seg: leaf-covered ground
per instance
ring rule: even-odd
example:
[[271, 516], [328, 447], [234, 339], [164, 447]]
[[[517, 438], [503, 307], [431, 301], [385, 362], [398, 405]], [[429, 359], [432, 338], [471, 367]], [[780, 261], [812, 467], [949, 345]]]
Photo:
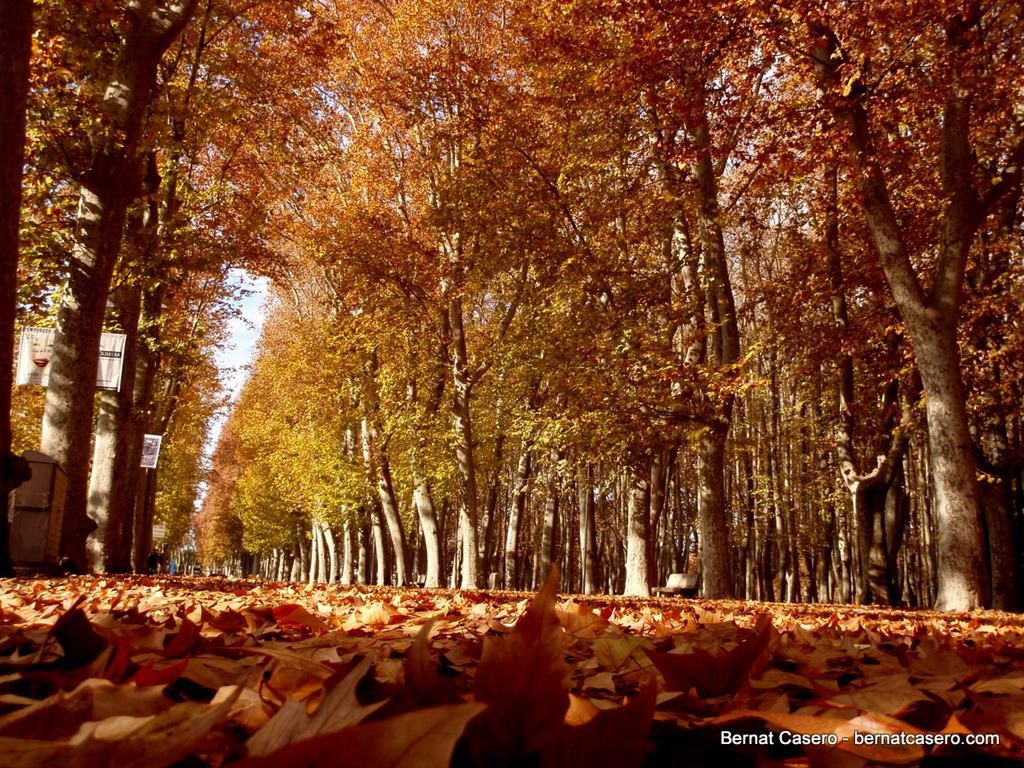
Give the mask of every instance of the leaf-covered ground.
[[[11, 766], [329, 766], [795, 765], [834, 766], [1017, 763], [1024, 757], [1024, 618], [994, 613], [960, 615], [844, 607], [701, 601], [558, 597], [550, 586], [533, 598], [522, 594], [289, 585], [206, 579], [79, 577], [55, 580], [0, 581], [0, 764]], [[979, 734], [990, 744], [967, 746]]]

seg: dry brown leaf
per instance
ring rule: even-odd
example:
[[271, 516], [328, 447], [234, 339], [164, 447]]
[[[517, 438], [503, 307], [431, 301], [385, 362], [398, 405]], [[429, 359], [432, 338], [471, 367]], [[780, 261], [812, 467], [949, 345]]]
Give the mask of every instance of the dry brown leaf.
[[554, 612], [554, 602], [559, 576], [554, 568], [543, 588], [533, 599], [511, 633], [501, 638], [486, 637], [482, 658], [475, 677], [474, 693], [477, 700], [488, 705], [488, 711], [473, 726], [469, 735], [480, 754], [526, 755], [538, 750], [559, 733], [568, 707], [570, 666], [565, 661], [565, 645], [562, 628]]
[[391, 719], [348, 728], [333, 734], [293, 744], [267, 756], [248, 759], [235, 764], [240, 768], [332, 768], [336, 766], [357, 766], [361, 768], [424, 768], [448, 765], [456, 743], [470, 720], [478, 715], [484, 708], [482, 704], [466, 703], [418, 710]]
[[163, 695], [163, 687], [116, 686], [106, 679], [87, 679], [69, 693], [60, 692], [40, 702], [0, 717], [0, 736], [15, 736], [26, 739], [45, 738], [56, 740], [68, 738], [75, 733], [81, 723], [123, 715], [132, 716], [154, 715], [172, 706], [174, 702]]
[[654, 651], [646, 651], [647, 656], [664, 678], [667, 691], [685, 691], [695, 687], [702, 695], [714, 697], [733, 692], [746, 678], [752, 667], [767, 649], [772, 635], [772, 625], [769, 616], [761, 615], [757, 620], [752, 636], [729, 652], [713, 655], [699, 648], [694, 649], [692, 653], [665, 653]]
[[308, 715], [304, 705], [292, 699], [287, 700], [274, 716], [246, 742], [247, 753], [252, 756], [262, 756], [280, 749], [289, 744], [337, 731], [360, 722], [386, 703], [386, 701], [364, 706], [360, 704], [355, 695], [356, 686], [365, 676], [371, 665], [369, 659], [363, 659], [344, 679], [328, 692], [313, 715]]

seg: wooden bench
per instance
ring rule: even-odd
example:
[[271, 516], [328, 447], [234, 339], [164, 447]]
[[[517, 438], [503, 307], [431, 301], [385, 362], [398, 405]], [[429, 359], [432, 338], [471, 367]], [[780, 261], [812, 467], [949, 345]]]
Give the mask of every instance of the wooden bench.
[[656, 596], [678, 596], [691, 598], [697, 596], [697, 590], [698, 574], [692, 573], [683, 574], [681, 573], [673, 573], [668, 576], [665, 587], [658, 587], [652, 590], [652, 594]]

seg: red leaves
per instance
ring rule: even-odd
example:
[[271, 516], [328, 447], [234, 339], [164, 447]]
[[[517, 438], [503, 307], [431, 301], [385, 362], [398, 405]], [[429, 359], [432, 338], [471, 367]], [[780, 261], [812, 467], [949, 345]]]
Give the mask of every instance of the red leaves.
[[158, 662], [154, 660], [146, 663], [127, 681], [141, 687], [150, 686], [160, 686], [170, 684], [179, 678], [186, 670], [188, 663], [188, 659], [183, 659], [172, 663], [164, 662], [158, 666]]
[[[242, 594], [196, 580], [188, 590], [169, 582], [82, 578], [59, 582], [6, 582], [0, 593], [8, 622], [0, 626], [0, 743], [6, 765], [126, 765], [155, 768], [178, 761], [223, 766], [456, 764], [461, 768], [529, 764], [545, 768], [570, 764], [623, 767], [661, 764], [675, 749], [699, 749], [698, 761], [730, 764], [754, 748], [721, 743], [722, 732], [840, 736], [862, 733], [998, 733], [1003, 743], [983, 751], [1016, 758], [1024, 754], [1024, 642], [1024, 622], [1002, 615], [962, 617], [868, 609], [773, 605], [774, 616], [748, 616], [749, 603], [672, 603], [611, 598], [556, 601], [554, 576], [532, 601], [497, 599], [482, 593], [324, 587], [252, 585]], [[835, 745], [791, 744], [770, 756], [818, 766], [912, 763], [939, 750], [851, 742]], [[68, 601], [68, 589], [83, 591], [88, 600]]]
[[293, 627], [305, 627], [318, 632], [326, 631], [327, 627], [322, 620], [312, 614], [300, 605], [294, 604], [286, 604], [273, 607], [273, 615], [279, 626], [284, 628]]
[[181, 620], [177, 633], [168, 637], [165, 642], [165, 657], [174, 658], [182, 656], [192, 651], [200, 638], [199, 628], [186, 617]]

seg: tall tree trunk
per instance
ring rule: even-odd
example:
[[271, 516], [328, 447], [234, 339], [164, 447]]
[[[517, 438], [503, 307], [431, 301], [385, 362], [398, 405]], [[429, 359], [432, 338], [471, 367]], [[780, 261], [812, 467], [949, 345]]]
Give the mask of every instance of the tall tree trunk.
[[519, 540], [519, 527], [524, 515], [528, 488], [531, 472], [531, 453], [532, 445], [529, 441], [525, 441], [519, 458], [506, 532], [505, 546], [504, 579], [504, 589], [517, 589], [520, 585], [520, 575], [517, 569], [517, 560]]
[[580, 472], [578, 487], [580, 530], [580, 542], [581, 590], [583, 594], [594, 594], [596, 590], [594, 575], [595, 537], [595, 509], [593, 487], [593, 465], [587, 464], [585, 469]]
[[[157, 428], [154, 401], [157, 375], [161, 358], [156, 349], [162, 339], [160, 318], [166, 293], [166, 282], [145, 290], [142, 302], [142, 313], [136, 346], [130, 434], [129, 456], [141, 457], [144, 434], [149, 430]], [[136, 534], [144, 506], [148, 472], [139, 466], [139, 460], [128, 461], [124, 482], [127, 491], [117, 505], [124, 504], [124, 509], [114, 514], [122, 521], [121, 540], [107, 551], [107, 569], [111, 572], [144, 571], [144, 562], [148, 550], [134, 556]]]
[[541, 583], [545, 581], [550, 573], [555, 556], [557, 545], [560, 485], [557, 467], [558, 455], [556, 451], [551, 451], [549, 463], [544, 473], [547, 477], [546, 497], [542, 524], [540, 545], [538, 552], [538, 576]]
[[453, 411], [457, 461], [461, 482], [458, 533], [463, 549], [460, 586], [464, 589], [478, 588], [477, 558], [477, 493], [476, 470], [470, 402], [472, 390], [464, 326], [462, 302], [460, 297], [453, 296], [449, 305], [449, 321], [452, 333]]
[[699, 437], [698, 456], [698, 516], [702, 546], [700, 556], [704, 572], [702, 593], [704, 597], [715, 599], [734, 597], [730, 551], [729, 527], [724, 482], [725, 456], [728, 422], [706, 426]]
[[814, 52], [815, 67], [832, 111], [845, 124], [858, 193], [880, 262], [913, 347], [925, 397], [938, 544], [938, 609], [967, 610], [985, 606], [991, 594], [984, 554], [985, 541], [977, 478], [977, 463], [971, 439], [957, 341], [957, 333], [967, 256], [979, 226], [1010, 185], [1006, 178], [980, 195], [974, 187], [979, 162], [970, 144], [971, 91], [961, 78], [962, 63], [956, 54], [981, 19], [976, 7], [947, 16], [947, 80], [941, 134], [940, 166], [943, 197], [941, 241], [934, 244], [936, 256], [927, 291], [908, 249], [906, 234], [891, 202], [889, 185], [873, 143], [865, 89], [853, 81], [839, 94], [841, 54], [836, 36], [828, 27], [816, 26], [812, 30], [820, 44]]
[[371, 570], [370, 527], [366, 522], [361, 522], [357, 529], [357, 561], [356, 584], [365, 585], [370, 583], [370, 574]]
[[390, 570], [384, 532], [383, 517], [378, 500], [371, 505], [371, 522], [373, 553], [376, 565], [375, 569], [376, 579], [375, 583], [380, 586], [388, 584], [390, 579]]
[[94, 570], [121, 571], [125, 564], [125, 549], [122, 539], [132, 513], [135, 488], [131, 481], [137, 476], [132, 465], [140, 462], [140, 455], [133, 454], [132, 415], [134, 404], [134, 378], [141, 300], [138, 289], [133, 286], [122, 286], [113, 296], [119, 327], [126, 337], [122, 363], [124, 372], [120, 389], [116, 392], [103, 392], [99, 397], [100, 408], [95, 439], [89, 489], [88, 514], [98, 525], [88, 542], [90, 565]]
[[326, 533], [327, 527], [325, 523], [315, 520], [313, 523], [313, 531], [317, 540], [317, 580], [323, 583], [332, 582], [331, 573], [328, 569], [330, 562], [328, 550]]
[[327, 574], [326, 581], [331, 584], [336, 583], [337, 579], [339, 561], [335, 536], [333, 531], [329, 525], [325, 523], [321, 525], [327, 552]]
[[[25, 141], [25, 120], [33, 21], [31, 0], [5, 0], [0, 6], [0, 80], [3, 84], [0, 94], [0, 350], [13, 350], [17, 302], [17, 275]], [[0, 576], [12, 575], [9, 546], [8, 499], [14, 484], [15, 469], [11, 452], [11, 393], [13, 381], [12, 367], [7, 359], [0, 367]]]
[[309, 577], [309, 573], [312, 566], [309, 556], [309, 549], [306, 544], [303, 529], [300, 527], [298, 531], [297, 556], [298, 570], [297, 577], [292, 580], [299, 582], [306, 581]]
[[406, 557], [405, 538], [391, 480], [389, 465], [385, 456], [377, 454], [376, 440], [377, 434], [375, 427], [365, 415], [361, 422], [361, 441], [364, 469], [368, 485], [377, 489], [377, 500], [373, 506], [374, 514], [374, 540], [378, 555], [378, 584], [386, 584], [381, 578], [388, 579], [390, 570], [383, 545], [377, 543], [377, 528], [383, 519], [392, 543], [392, 550], [395, 554], [399, 583], [404, 585], [406, 577]]
[[406, 545], [406, 541], [399, 508], [393, 485], [388, 457], [384, 454], [380, 456], [377, 469], [378, 491], [383, 511], [390, 537], [391, 550], [394, 560], [394, 566], [396, 577], [396, 585], [403, 586], [410, 583], [408, 572], [408, 553]]
[[136, 507], [134, 518], [133, 554], [133, 562], [135, 571], [139, 573], [145, 573], [147, 568], [146, 560], [153, 548], [152, 531], [153, 527], [158, 468], [147, 469], [143, 471], [142, 480], [137, 488]]
[[493, 568], [492, 554], [495, 550], [495, 523], [497, 515], [497, 507], [500, 490], [500, 481], [505, 437], [504, 433], [499, 433], [495, 439], [495, 452], [493, 465], [488, 482], [486, 499], [484, 509], [483, 536], [480, 545], [480, 561], [482, 572], [488, 580], [488, 587], [491, 587], [490, 581]]
[[145, 114], [152, 100], [157, 68], [164, 52], [178, 36], [193, 14], [197, 0], [179, 0], [160, 3], [153, 0], [133, 4], [126, 34], [104, 96], [102, 120], [93, 137], [92, 156], [81, 177], [70, 273], [60, 302], [43, 421], [42, 450], [55, 458], [68, 472], [62, 533], [62, 552], [80, 565], [86, 563], [86, 538], [96, 525], [87, 515], [88, 458], [94, 409], [96, 369], [106, 301], [123, 234], [127, 208], [140, 187], [142, 166], [139, 148]]
[[651, 500], [648, 559], [648, 566], [649, 570], [648, 579], [649, 584], [655, 584], [659, 583], [657, 542], [659, 529], [666, 504], [666, 481], [669, 475], [670, 466], [674, 458], [674, 451], [666, 449], [655, 452], [651, 465], [650, 478], [650, 502]]
[[460, 575], [460, 566], [464, 553], [464, 545], [463, 540], [456, 531], [455, 544], [455, 549], [451, 564], [451, 572], [449, 580], [449, 588], [454, 589], [458, 588]]
[[[900, 394], [898, 381], [894, 379], [886, 388], [881, 399], [886, 421], [883, 432], [876, 441], [887, 458], [866, 475], [857, 471], [854, 443], [854, 363], [851, 355], [843, 353], [838, 360], [837, 405], [839, 418], [836, 440], [836, 450], [841, 476], [851, 495], [859, 554], [855, 593], [858, 601], [887, 605], [896, 601], [896, 559], [902, 539], [904, 503], [902, 486], [897, 482], [902, 476], [902, 460], [908, 444], [912, 417], [909, 402], [905, 403], [903, 420], [896, 420], [895, 411]], [[839, 242], [837, 167], [831, 166], [825, 169], [823, 192], [825, 207], [824, 237], [833, 319], [837, 333], [841, 336], [846, 333], [849, 323], [842, 255]], [[899, 338], [892, 332], [887, 341], [894, 358], [899, 353]]]
[[[1020, 429], [1013, 429], [1012, 418], [997, 410], [983, 414], [975, 440], [982, 470], [987, 476], [980, 489], [987, 541], [987, 554], [992, 593], [992, 608], [1014, 612], [1020, 609], [1020, 569], [1017, 563], [1017, 553], [1021, 547], [1021, 531], [1016, 530], [1015, 519], [1021, 508], [1014, 508], [1013, 476], [1021, 470], [1020, 452], [1021, 440]], [[1024, 184], [1024, 175], [1018, 171], [1013, 177], [1012, 188], [994, 209], [991, 226], [987, 228], [974, 267], [967, 275], [974, 295], [998, 305], [1006, 301], [1012, 288], [1005, 276], [1010, 273], [1012, 248], [1006, 246], [1015, 239], [1020, 220], [1020, 206]], [[966, 347], [973, 358], [987, 361], [988, 375], [992, 381], [1005, 380], [1004, 363], [996, 350], [1005, 349], [1009, 330], [998, 315], [985, 313], [973, 323]]]
[[1019, 610], [1020, 606], [1018, 581], [1020, 574], [1016, 544], [1020, 537], [1014, 527], [1011, 482], [1009, 477], [1001, 474], [995, 477], [993, 482], [983, 483], [981, 489], [988, 545], [987, 549], [993, 596], [992, 607], [997, 610], [1012, 611]]
[[984, 606], [989, 602], [989, 589], [977, 476], [977, 466], [970, 434], [955, 334], [955, 319], [951, 322], [936, 320], [925, 333], [919, 327], [914, 346], [925, 394], [929, 445], [933, 478], [938, 545], [939, 591], [935, 607], [941, 610], [962, 610]]
[[402, 523], [399, 506], [394, 491], [387, 448], [388, 439], [379, 442], [378, 423], [378, 413], [379, 409], [377, 376], [379, 367], [377, 353], [372, 351], [367, 367], [367, 386], [364, 398], [365, 414], [361, 422], [362, 447], [365, 471], [370, 485], [375, 486], [389, 537], [397, 583], [400, 587], [408, 582], [408, 557], [405, 534]]
[[[744, 551], [745, 559], [743, 573], [745, 599], [759, 599], [755, 597], [756, 583], [756, 557], [758, 533], [755, 517], [755, 483], [752, 450], [753, 442], [750, 438], [751, 424], [747, 419], [744, 430], [748, 446], [741, 449], [740, 464], [741, 481], [743, 489], [743, 507], [745, 512], [746, 526], [744, 545]], [[749, 411], [745, 410], [745, 415], [749, 416]]]
[[433, 498], [429, 484], [424, 476], [417, 476], [414, 494], [414, 501], [419, 518], [426, 554], [426, 569], [424, 586], [428, 588], [440, 588], [441, 566], [440, 541], [438, 534], [438, 522]]
[[[699, 237], [704, 268], [703, 287], [710, 340], [710, 360], [722, 368], [734, 365], [739, 359], [740, 343], [735, 304], [728, 267], [718, 199], [718, 175], [720, 171], [713, 158], [711, 132], [706, 110], [707, 84], [693, 75], [686, 75], [685, 86], [695, 105], [687, 124], [696, 157], [693, 166], [698, 204]], [[704, 596], [716, 598], [732, 597], [734, 593], [732, 581], [730, 527], [725, 492], [725, 449], [731, 422], [733, 395], [716, 392], [707, 402], [710, 416], [699, 439], [698, 451], [699, 517]]]
[[626, 474], [627, 513], [626, 536], [625, 575], [624, 595], [650, 596], [649, 574], [647, 558], [650, 521], [650, 467], [638, 468], [629, 467], [625, 470]]
[[354, 553], [353, 546], [353, 533], [351, 523], [347, 520], [344, 521], [342, 531], [342, 547], [341, 570], [339, 576], [339, 584], [346, 586], [351, 585], [353, 581], [354, 562], [353, 557]]
[[[140, 416], [140, 411], [150, 412], [152, 404], [148, 399], [140, 403], [137, 398], [152, 398], [156, 371], [151, 359], [156, 353], [148, 347], [140, 353], [140, 320], [145, 307], [148, 325], [163, 311], [162, 302], [167, 283], [160, 282], [146, 291], [145, 299], [137, 284], [130, 282], [119, 287], [112, 295], [114, 318], [126, 339], [123, 353], [121, 386], [116, 393], [102, 392], [99, 397], [100, 407], [89, 488], [88, 514], [97, 524], [97, 530], [88, 540], [91, 568], [117, 572], [130, 571], [131, 538], [139, 471], [139, 461], [146, 419]], [[157, 199], [161, 182], [154, 151], [146, 152], [145, 198], [135, 216], [130, 216], [125, 245], [131, 248], [131, 255], [145, 269], [156, 270], [156, 256], [162, 210]], [[165, 188], [165, 213], [173, 208], [174, 190]], [[159, 329], [149, 328], [145, 333], [149, 342], [159, 341]], [[145, 358], [140, 380], [139, 357]], [[176, 172], [171, 174], [171, 184], [175, 184]]]

